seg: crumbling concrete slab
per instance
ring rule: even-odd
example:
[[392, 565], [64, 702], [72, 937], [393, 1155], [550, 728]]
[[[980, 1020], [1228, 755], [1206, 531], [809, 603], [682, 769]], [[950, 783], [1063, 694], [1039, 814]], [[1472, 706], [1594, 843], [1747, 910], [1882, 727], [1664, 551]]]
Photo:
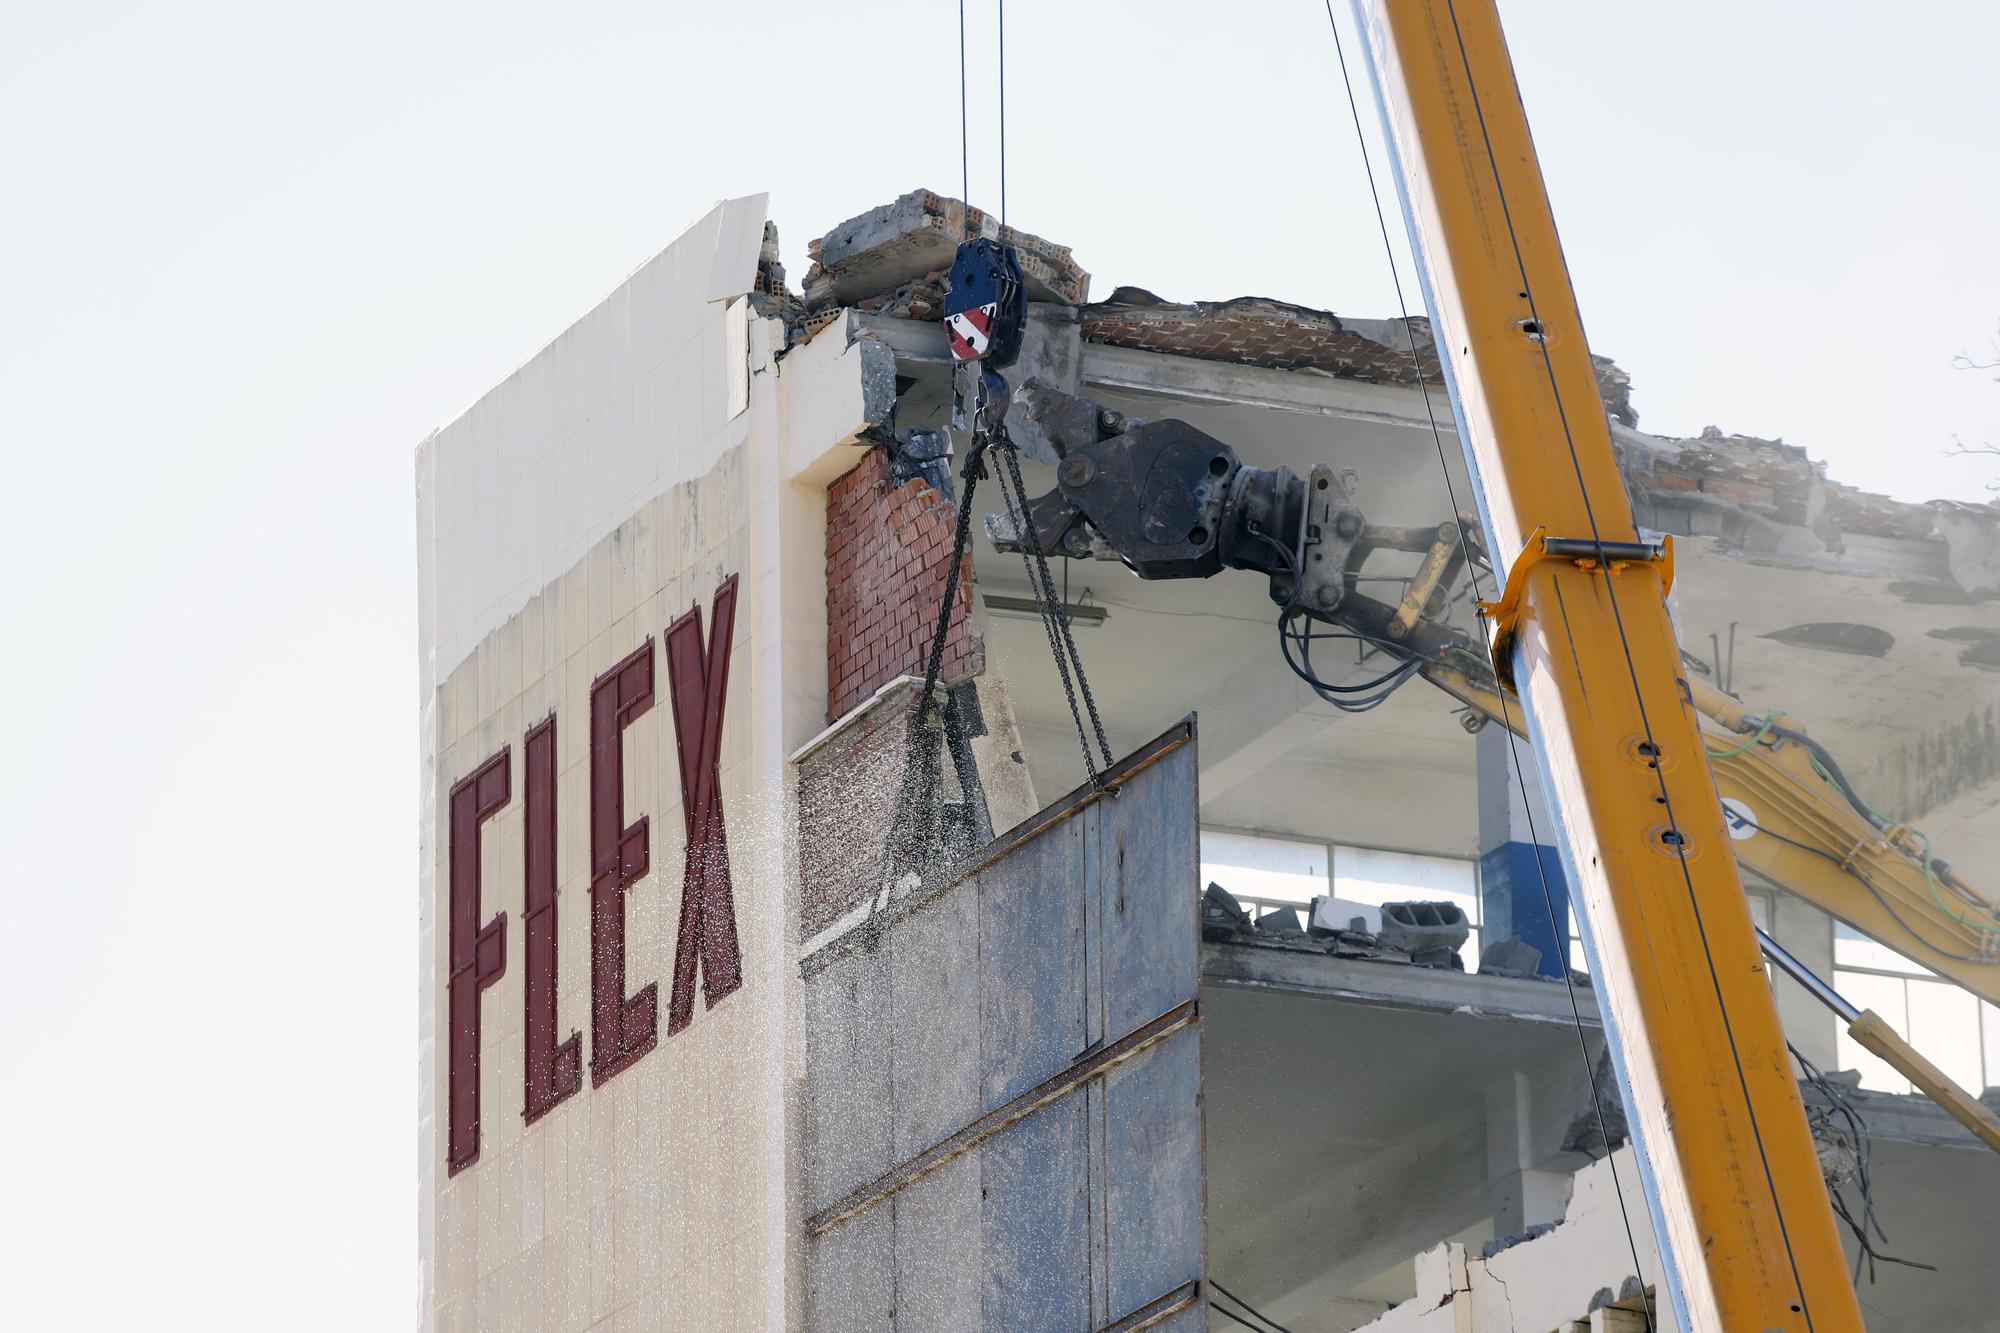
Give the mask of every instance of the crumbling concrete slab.
[[1624, 1333], [1634, 1319], [1655, 1333], [1677, 1333], [1679, 1326], [1670, 1303], [1659, 1302], [1643, 1277], [1659, 1273], [1659, 1256], [1649, 1228], [1634, 1228], [1629, 1241], [1623, 1218], [1646, 1216], [1633, 1150], [1627, 1146], [1575, 1173], [1563, 1223], [1490, 1256], [1472, 1256], [1451, 1242], [1415, 1257], [1417, 1296], [1356, 1331], [1362, 1333]]
[[[1083, 308], [1083, 339], [1090, 343], [1412, 387], [1420, 382], [1442, 389], [1443, 380], [1428, 319], [1346, 319], [1330, 312], [1263, 297], [1243, 297], [1213, 302], [1175, 303], [1137, 286], [1121, 286], [1104, 301]], [[1629, 426], [1638, 421], [1630, 402], [1630, 377], [1606, 358], [1594, 357], [1601, 391], [1613, 417]]]
[[1004, 421], [1009, 435], [1026, 459], [1052, 465], [1059, 459], [1058, 450], [1031, 416], [1022, 388], [1031, 378], [1067, 394], [1076, 394], [1080, 387], [1081, 361], [1081, 322], [1074, 306], [1043, 302], [1029, 302], [1020, 353], [1015, 363], [1001, 372], [1013, 395]]
[[917, 190], [844, 222], [808, 246], [813, 263], [805, 282], [806, 305], [856, 304], [916, 281], [934, 282], [949, 267], [958, 244], [968, 236], [989, 237], [1017, 247], [1030, 300], [1080, 305], [1088, 298], [1089, 275], [1076, 263], [1069, 248], [1003, 224], [982, 210], [927, 190]]

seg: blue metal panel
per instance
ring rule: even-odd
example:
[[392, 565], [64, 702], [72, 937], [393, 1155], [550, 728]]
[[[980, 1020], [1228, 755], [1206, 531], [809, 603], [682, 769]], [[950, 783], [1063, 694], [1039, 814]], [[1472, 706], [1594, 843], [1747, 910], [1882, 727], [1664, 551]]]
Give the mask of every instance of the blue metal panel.
[[1199, 966], [1195, 752], [1190, 721], [1114, 767], [1107, 792], [1082, 788], [986, 848], [947, 880], [918, 890], [807, 957], [806, 1218], [808, 1328], [923, 1333], [939, 1329], [1097, 1330], [1198, 1325], [1205, 1232], [1197, 994]]

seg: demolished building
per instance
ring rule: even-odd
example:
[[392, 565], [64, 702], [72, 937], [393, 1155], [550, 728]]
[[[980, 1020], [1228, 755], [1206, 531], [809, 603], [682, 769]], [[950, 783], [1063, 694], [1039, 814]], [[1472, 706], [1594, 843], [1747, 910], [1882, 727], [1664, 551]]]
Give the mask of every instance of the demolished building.
[[[1263, 466], [1348, 468], [1371, 520], [1435, 526], [1469, 493], [1424, 319], [1353, 319], [1260, 297], [1180, 304], [1131, 286], [1098, 301], [1070, 251], [923, 190], [857, 216], [816, 241], [801, 289], [788, 286], [761, 196], [720, 205], [418, 453], [425, 777], [422, 1004], [425, 1321], [438, 1328], [1233, 1327], [1210, 1291], [1294, 1330], [1672, 1326], [1652, 1287], [1660, 1271], [1616, 1112], [1592, 1076], [1603, 1049], [1585, 961], [1535, 795], [1514, 783], [1505, 739], [1419, 683], [1361, 717], [1337, 713], [1284, 666], [1266, 588], [1240, 571], [1197, 582], [1142, 582], [1097, 550], [1064, 553], [1057, 574], [1123, 787], [1114, 801], [1086, 783], [1068, 701], [1023, 563], [978, 522], [945, 623], [950, 826], [963, 862], [915, 888], [882, 875], [961, 496], [954, 462], [912, 452], [908, 430], [951, 420], [944, 275], [964, 234], [1000, 236], [1019, 249], [1031, 304], [1016, 389], [1031, 377], [1131, 419], [1182, 418]], [[1680, 540], [1672, 609], [1691, 673], [1804, 721], [1876, 807], [1923, 827], [1940, 853], [1992, 883], [2000, 820], [2000, 507], [1905, 504], [1842, 486], [1796, 446], [1713, 431], [1685, 440], [1641, 432], [1626, 373], [1599, 357], [1597, 374], [1638, 521]], [[1878, 1249], [1933, 1268], [1880, 1264], [1864, 1295], [1873, 1329], [1994, 1327], [2000, 1280], [1984, 1260], [2000, 1164], [1783, 977], [1774, 980], [1788, 1037], [1824, 1079], [1806, 1097], [1858, 1109], [1869, 1130]], [[1976, 1092], [2000, 1082], [2000, 1011], [1769, 884], [1747, 883], [1759, 924]], [[1057, 454], [1019, 397], [1007, 420], [1037, 494]], [[1381, 670], [1365, 645], [1347, 644], [1349, 681]]]

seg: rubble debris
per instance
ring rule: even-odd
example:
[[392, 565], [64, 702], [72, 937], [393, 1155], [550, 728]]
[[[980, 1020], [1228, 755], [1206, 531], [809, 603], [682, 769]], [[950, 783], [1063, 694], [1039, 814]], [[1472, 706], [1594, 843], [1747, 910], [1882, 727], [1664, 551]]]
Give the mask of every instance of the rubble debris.
[[[928, 190], [917, 190], [844, 222], [808, 245], [812, 265], [805, 278], [805, 305], [815, 310], [838, 304], [855, 305], [920, 283], [922, 292], [942, 291], [942, 279], [961, 240], [969, 237], [989, 237], [1014, 246], [1019, 253], [1029, 299], [1079, 305], [1088, 299], [1089, 275], [1077, 265], [1069, 248], [1001, 223], [984, 211]], [[929, 316], [916, 313], [918, 302], [930, 299], [916, 288], [907, 290], [910, 318], [941, 318], [942, 304]]]
[[[1268, 298], [1247, 296], [1216, 302], [1175, 303], [1137, 286], [1120, 286], [1108, 299], [1082, 308], [1083, 341], [1276, 369], [1314, 372], [1344, 378], [1399, 385], [1443, 384], [1436, 351], [1427, 318], [1370, 320], [1341, 318], [1333, 313]], [[1630, 403], [1630, 377], [1604, 357], [1593, 357], [1607, 408], [1625, 425], [1636, 425], [1637, 417]]]
[[1412, 960], [1406, 952], [1387, 948], [1379, 943], [1377, 937], [1366, 932], [1342, 930], [1336, 932], [1323, 942], [1323, 951], [1337, 958], [1409, 964]]
[[[802, 298], [786, 291], [773, 229], [768, 229], [753, 299], [759, 311], [786, 319], [788, 346], [807, 339], [830, 312], [841, 309], [932, 324], [944, 315], [950, 267], [958, 243], [968, 235], [1005, 240], [1019, 251], [1031, 305], [1024, 359], [1008, 382], [1018, 391], [1029, 376], [1073, 389], [1084, 343], [1387, 384], [1443, 383], [1428, 319], [1360, 319], [1261, 296], [1179, 304], [1138, 286], [1121, 286], [1105, 300], [1088, 304], [1089, 279], [1067, 247], [999, 223], [985, 211], [929, 190], [916, 190], [844, 222], [808, 245], [812, 261]], [[1709, 537], [1746, 554], [1814, 564], [1845, 555], [1854, 537], [1921, 544], [1894, 572], [1938, 579], [1937, 584], [1897, 584], [1912, 601], [1948, 598], [1947, 570], [1959, 593], [2000, 598], [2000, 504], [1907, 503], [1832, 481], [1799, 445], [1709, 427], [1693, 438], [1650, 437], [1620, 430], [1613, 441], [1642, 523], [1678, 534]], [[1630, 374], [1598, 355], [1593, 368], [1610, 416], [1625, 427], [1637, 427]], [[1026, 457], [1050, 463], [1056, 455], [1017, 393], [1007, 424]]]
[[1562, 1151], [1582, 1153], [1594, 1159], [1605, 1157], [1629, 1140], [1630, 1132], [1620, 1091], [1608, 1051], [1600, 1055], [1594, 1073], [1595, 1105], [1584, 1110], [1572, 1121], [1561, 1145]]
[[[1812, 462], [1802, 447], [1746, 435], [1727, 434], [1710, 425], [1696, 438], [1662, 440], [1642, 450], [1628, 444], [1619, 450], [1619, 462], [1635, 492], [1649, 493], [1671, 505], [1673, 496], [1683, 497], [1682, 505], [1706, 503], [1812, 531], [1830, 553], [1843, 551], [1844, 515], [1831, 505], [1822, 467]], [[1863, 528], [1878, 527], [1864, 515], [1859, 517]], [[1919, 536], [1930, 535], [1927, 522]]]
[[[1302, 924], [1299, 907], [1277, 907], [1253, 919], [1235, 897], [1212, 881], [1203, 894], [1202, 937], [1209, 942], [1254, 943], [1259, 946], [1325, 953], [1338, 958], [1464, 971], [1459, 950], [1470, 930], [1462, 909], [1451, 903], [1419, 902], [1392, 904], [1381, 909], [1322, 896], [1313, 899]], [[1391, 907], [1402, 910], [1393, 939], [1387, 928], [1380, 935], [1365, 929], [1379, 912], [1385, 924]]]
[[[805, 315], [804, 302], [787, 288], [785, 271], [780, 259], [779, 235], [775, 223], [767, 220], [764, 225], [763, 234], [753, 287], [749, 297], [751, 309], [761, 316], [785, 320], [788, 331], [799, 325]], [[797, 339], [788, 338], [788, 343]]]
[[1540, 976], [1538, 970], [1542, 950], [1515, 936], [1485, 945], [1480, 956], [1478, 969], [1481, 974], [1486, 974], [1536, 979]]
[[913, 479], [921, 479], [941, 496], [945, 503], [955, 502], [950, 468], [952, 449], [949, 435], [942, 431], [921, 427], [900, 430], [888, 446], [891, 485], [898, 487]]
[[1250, 914], [1219, 884], [1212, 882], [1206, 886], [1203, 897], [1203, 939], [1211, 941], [1227, 940], [1242, 932], [1247, 933], [1254, 929]]
[[[1498, 1237], [1483, 1243], [1481, 1251], [1481, 1259], [1489, 1259], [1508, 1249], [1554, 1231], [1560, 1223], [1554, 1222], [1544, 1222], [1531, 1225], [1524, 1232]], [[1607, 1287], [1601, 1294], [1608, 1297], [1610, 1293]]]
[[1372, 936], [1380, 931], [1381, 923], [1381, 907], [1325, 895], [1311, 899], [1309, 915], [1309, 932], [1318, 937], [1324, 938], [1342, 932]]
[[1797, 646], [1833, 652], [1875, 657], [1885, 656], [1894, 645], [1894, 636], [1886, 631], [1870, 625], [1847, 622], [1813, 622], [1796, 625], [1764, 634], [1759, 637]]
[[[1827, 479], [1824, 464], [1811, 461], [1803, 448], [1775, 439], [1725, 433], [1710, 425], [1697, 437], [1683, 439], [1623, 436], [1615, 440], [1619, 461], [1642, 523], [1683, 534], [1716, 537], [1728, 548], [1798, 555], [1801, 529], [1829, 555], [1845, 555], [1851, 537], [1926, 544], [1937, 552], [1940, 571], [1947, 565], [1957, 584], [1899, 583], [1890, 588], [1912, 601], [1955, 601], [1957, 592], [1976, 587], [1981, 533], [2000, 528], [2000, 510], [1987, 506], [1962, 506], [1974, 512], [1956, 542], [1945, 532], [1946, 503], [1909, 504]], [[1992, 565], [1996, 591], [2000, 591], [2000, 537], [1994, 537]]]
[[1074, 306], [1032, 301], [1027, 306], [1021, 348], [1016, 361], [1001, 372], [1013, 395], [1004, 420], [1008, 435], [1027, 460], [1053, 465], [1061, 456], [1036, 418], [1026, 386], [1031, 383], [1066, 394], [1075, 394], [1081, 386], [1081, 352], [1080, 319]]
[[1387, 903], [1381, 909], [1382, 928], [1378, 937], [1383, 945], [1408, 951], [1415, 958], [1435, 950], [1457, 951], [1469, 938], [1470, 924], [1463, 910], [1455, 904], [1447, 902], [1410, 901]]
[[1297, 909], [1288, 907], [1271, 908], [1255, 919], [1254, 930], [1261, 935], [1283, 937], [1291, 936], [1304, 937], [1306, 933], [1301, 925]]

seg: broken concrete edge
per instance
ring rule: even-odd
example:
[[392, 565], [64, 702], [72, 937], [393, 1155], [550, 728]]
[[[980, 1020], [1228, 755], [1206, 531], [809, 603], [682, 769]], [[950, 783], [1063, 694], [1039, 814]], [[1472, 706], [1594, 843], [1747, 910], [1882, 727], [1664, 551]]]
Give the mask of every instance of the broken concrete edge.
[[1489, 1326], [1528, 1329], [1667, 1327], [1670, 1311], [1659, 1308], [1655, 1291], [1640, 1275], [1658, 1269], [1658, 1255], [1649, 1230], [1627, 1243], [1623, 1226], [1611, 1219], [1645, 1206], [1638, 1193], [1637, 1159], [1629, 1145], [1578, 1169], [1571, 1177], [1563, 1218], [1473, 1255], [1462, 1242], [1446, 1241], [1412, 1257], [1416, 1295], [1358, 1329], [1355, 1333], [1418, 1333]]
[[[1010, 225], [958, 199], [920, 188], [844, 221], [807, 245], [812, 261], [801, 295], [788, 290], [777, 256], [776, 229], [767, 225], [752, 301], [759, 313], [785, 320], [788, 347], [810, 340], [837, 322], [857, 337], [856, 323], [836, 318], [844, 311], [932, 324], [943, 318], [947, 270], [959, 240], [968, 235], [1003, 239], [1019, 249], [1031, 299], [1070, 311], [1079, 343], [1410, 388], [1443, 382], [1427, 318], [1360, 319], [1263, 296], [1179, 304], [1137, 286], [1122, 286], [1100, 302], [1088, 302], [1088, 277], [1068, 247]], [[1693, 535], [1712, 535], [1731, 554], [1852, 570], [1875, 562], [1845, 558], [1849, 539], [1940, 544], [1945, 552], [1932, 568], [1895, 572], [1969, 593], [2000, 596], [2000, 503], [1905, 502], [1833, 481], [1800, 445], [1707, 428], [1695, 437], [1650, 436], [1637, 431], [1629, 374], [1607, 357], [1594, 356], [1595, 367], [1630, 491], [1646, 506], [1683, 518]]]
[[795, 766], [800, 765], [826, 746], [856, 729], [900, 701], [900, 708], [906, 710], [914, 705], [922, 684], [920, 677], [905, 674], [894, 677], [797, 748], [788, 757], [788, 762]]
[[921, 188], [847, 220], [807, 246], [813, 264], [806, 275], [804, 301], [809, 308], [851, 303], [947, 270], [961, 240], [984, 236], [1014, 246], [1019, 254], [1030, 299], [1081, 305], [1088, 299], [1089, 275], [1077, 265], [1069, 248], [1011, 226], [964, 202]]
[[[1254, 940], [1203, 943], [1203, 984], [1295, 994], [1378, 1007], [1574, 1028], [1578, 1019], [1564, 989], [1541, 981], [1409, 966], [1385, 966], [1370, 960], [1340, 957], [1319, 951], [1285, 948]], [[1576, 993], [1577, 1007], [1585, 1027], [1598, 1027], [1595, 995], [1584, 988]]]
[[[1392, 319], [1346, 319], [1330, 311], [1265, 297], [1245, 296], [1222, 301], [1175, 303], [1137, 286], [1120, 286], [1107, 300], [1082, 307], [1083, 340], [1096, 344], [1404, 386], [1442, 385], [1443, 378], [1428, 318], [1421, 316]], [[1638, 418], [1630, 403], [1630, 376], [1606, 357], [1593, 356], [1600, 390], [1613, 419], [1634, 427]]]

